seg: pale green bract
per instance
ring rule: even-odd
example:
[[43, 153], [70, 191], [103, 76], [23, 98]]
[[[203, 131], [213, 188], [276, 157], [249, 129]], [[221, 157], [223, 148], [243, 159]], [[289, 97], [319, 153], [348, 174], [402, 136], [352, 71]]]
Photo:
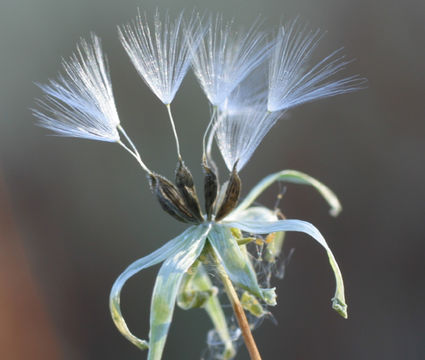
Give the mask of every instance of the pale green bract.
[[[185, 272], [195, 261], [204, 247], [206, 237], [209, 231], [209, 226], [201, 225], [199, 226], [193, 226], [149, 255], [136, 261], [127, 268], [118, 278], [113, 285], [110, 296], [110, 310], [115, 324], [121, 333], [134, 344], [143, 350], [150, 347], [155, 350], [149, 352], [152, 359], [160, 358], [165, 341], [167, 332], [174, 308], [174, 300], [170, 302], [169, 299], [175, 299], [177, 294], [176, 288], [172, 283], [169, 291], [164, 285], [164, 276], [172, 275], [178, 283]], [[155, 265], [166, 260], [160, 271], [155, 287], [153, 299], [156, 297], [159, 302], [163, 304], [168, 302], [168, 306], [162, 306], [163, 314], [158, 314], [158, 307], [154, 305], [154, 301], [152, 301], [151, 312], [151, 322], [150, 341], [142, 340], [133, 335], [128, 328], [126, 323], [122, 315], [120, 305], [120, 295], [122, 288], [128, 279], [143, 269]], [[154, 354], [159, 352], [159, 358]], [[162, 338], [156, 339], [161, 334]]]
[[150, 343], [149, 349], [148, 360], [160, 360], [162, 355], [163, 350], [171, 322], [177, 295], [183, 275], [196, 260], [199, 256], [204, 247], [207, 236], [210, 230], [210, 225], [200, 225], [195, 227], [190, 239], [184, 248], [175, 253], [165, 261], [160, 270], [156, 280], [153, 292], [151, 306], [149, 339]]
[[311, 224], [307, 222], [299, 220], [279, 220], [274, 222], [266, 221], [255, 221], [223, 222], [224, 225], [230, 228], [237, 228], [243, 231], [255, 234], [265, 234], [284, 231], [304, 232], [312, 237], [321, 245], [326, 249], [332, 269], [333, 269], [336, 281], [336, 292], [334, 298], [332, 299], [333, 303], [333, 307], [339, 314], [345, 318], [347, 318], [347, 305], [345, 304], [344, 287], [341, 273], [337, 263], [329, 247], [320, 232]]
[[[233, 358], [236, 353], [223, 310], [214, 287], [200, 260], [207, 244], [212, 251], [232, 281], [240, 288], [246, 290], [261, 302], [271, 306], [276, 304], [274, 289], [261, 289], [245, 245], [240, 245], [230, 229], [237, 229], [246, 233], [257, 234], [282, 233], [288, 231], [304, 232], [314, 238], [327, 252], [336, 280], [336, 292], [333, 301], [333, 307], [342, 317], [347, 318], [347, 307], [344, 294], [344, 285], [339, 267], [327, 243], [319, 231], [310, 223], [299, 220], [278, 220], [276, 212], [261, 206], [250, 207], [260, 194], [276, 181], [285, 181], [313, 186], [323, 197], [331, 207], [331, 214], [335, 216], [341, 211], [341, 205], [335, 194], [328, 188], [317, 180], [305, 174], [292, 170], [286, 170], [268, 176], [257, 184], [234, 211], [219, 223], [209, 222], [193, 226], [149, 255], [134, 262], [119, 276], [113, 286], [110, 297], [110, 308], [113, 320], [121, 333], [130, 341], [141, 349], [149, 349], [148, 360], [160, 360], [162, 355], [178, 294], [185, 295], [185, 292], [191, 292], [190, 296], [202, 295], [202, 301], [179, 305], [185, 309], [200, 306], [206, 310], [224, 346], [221, 358], [225, 360]], [[140, 271], [163, 261], [154, 288], [151, 307], [149, 340], [141, 340], [130, 332], [122, 314], [120, 306], [120, 296], [122, 288], [128, 279]], [[183, 281], [185, 276], [189, 276], [188, 281]]]
[[283, 181], [287, 182], [313, 186], [323, 197], [331, 207], [330, 213], [332, 216], [336, 216], [342, 211], [342, 207], [336, 195], [325, 185], [307, 174], [294, 170], [284, 170], [270, 175], [266, 177], [256, 185], [234, 211], [234, 213], [245, 209], [249, 207], [263, 191], [265, 191], [270, 185], [276, 181]]

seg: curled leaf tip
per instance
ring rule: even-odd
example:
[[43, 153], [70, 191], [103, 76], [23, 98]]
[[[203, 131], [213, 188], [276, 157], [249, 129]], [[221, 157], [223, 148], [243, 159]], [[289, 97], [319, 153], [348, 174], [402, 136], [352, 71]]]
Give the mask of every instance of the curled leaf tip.
[[336, 297], [332, 299], [332, 308], [340, 314], [343, 318], [347, 319], [348, 317], [347, 309], [347, 305], [342, 301]]
[[337, 205], [329, 210], [329, 214], [333, 217], [337, 217], [341, 212], [342, 210], [342, 206], [339, 204], [337, 204]]
[[226, 348], [223, 354], [223, 360], [229, 360], [234, 358], [236, 354], [236, 350], [230, 344], [230, 347]]
[[277, 296], [275, 290], [275, 288], [269, 288], [267, 289], [263, 289], [261, 290], [263, 299], [266, 303], [268, 305], [272, 306], [276, 306], [277, 304], [276, 300]]
[[193, 291], [179, 294], [177, 301], [178, 306], [184, 310], [188, 310], [194, 308], [199, 308], [203, 307], [210, 297], [215, 295], [218, 291], [216, 287], [211, 288], [205, 291]]
[[119, 330], [124, 334], [128, 334], [126, 336], [128, 340], [129, 340], [136, 346], [141, 350], [146, 350], [149, 348], [149, 344], [147, 341], [140, 339], [129, 332], [129, 331], [120, 311], [118, 310], [119, 308], [119, 303], [113, 303], [112, 301], [111, 306], [111, 314], [114, 321]]

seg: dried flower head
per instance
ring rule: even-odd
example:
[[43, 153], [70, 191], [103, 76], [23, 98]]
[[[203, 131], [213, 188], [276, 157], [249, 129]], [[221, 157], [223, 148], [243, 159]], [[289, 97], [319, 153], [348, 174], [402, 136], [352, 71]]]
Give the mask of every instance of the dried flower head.
[[[297, 28], [297, 21], [281, 29], [274, 41], [269, 41], [257, 21], [248, 31], [234, 30], [233, 22], [225, 22], [221, 15], [211, 16], [205, 21], [194, 13], [183, 30], [182, 13], [172, 22], [167, 14], [163, 19], [156, 11], [153, 31], [139, 13], [135, 22], [120, 29], [120, 38], [137, 70], [150, 88], [166, 106], [176, 141], [178, 161], [174, 182], [150, 170], [144, 163], [134, 144], [120, 124], [114, 103], [109, 76], [98, 38], [92, 35], [92, 44], [82, 40], [77, 52], [64, 66], [66, 75], [41, 87], [46, 97], [40, 102], [42, 110], [34, 110], [42, 125], [62, 135], [117, 142], [135, 158], [147, 173], [150, 187], [163, 210], [177, 220], [188, 224], [188, 229], [152, 253], [132, 263], [116, 280], [110, 293], [110, 310], [116, 326], [125, 337], [141, 349], [149, 349], [148, 360], [161, 360], [176, 303], [185, 310], [197, 307], [205, 309], [215, 327], [208, 337], [209, 350], [213, 359], [231, 359], [236, 355], [237, 339], [243, 336], [252, 359], [261, 359], [250, 330], [269, 313], [266, 307], [276, 305], [275, 289], [271, 286], [271, 273], [279, 259], [286, 231], [306, 232], [326, 250], [336, 281], [336, 290], [332, 302], [333, 308], [346, 319], [347, 313], [342, 276], [334, 256], [320, 231], [311, 224], [300, 220], [286, 219], [278, 209], [252, 205], [265, 189], [277, 181], [309, 185], [316, 189], [328, 203], [334, 216], [340, 212], [341, 205], [333, 192], [317, 180], [303, 173], [292, 170], [281, 171], [268, 176], [258, 183], [238, 206], [242, 183], [239, 174], [269, 130], [288, 109], [308, 101], [353, 91], [361, 87], [363, 80], [355, 76], [339, 80], [330, 80], [349, 63], [336, 51], [315, 65], [309, 66], [310, 57], [320, 38], [320, 33]], [[200, 84], [212, 105], [212, 114], [203, 139], [202, 165], [205, 173], [203, 194], [206, 201], [202, 210], [192, 176], [181, 157], [178, 139], [170, 105], [191, 62]], [[155, 284], [152, 297], [149, 339], [143, 340], [132, 334], [125, 321], [120, 306], [121, 291], [127, 280], [139, 271], [162, 262]], [[211, 150], [214, 138], [229, 171], [228, 180], [221, 185]], [[233, 307], [239, 328], [232, 332], [220, 298], [223, 289]], [[262, 251], [261, 259], [249, 253], [252, 244]], [[218, 286], [209, 275], [213, 270], [221, 280], [223, 287]], [[258, 273], [257, 268], [267, 269], [267, 276]], [[269, 66], [268, 80], [264, 71]]]

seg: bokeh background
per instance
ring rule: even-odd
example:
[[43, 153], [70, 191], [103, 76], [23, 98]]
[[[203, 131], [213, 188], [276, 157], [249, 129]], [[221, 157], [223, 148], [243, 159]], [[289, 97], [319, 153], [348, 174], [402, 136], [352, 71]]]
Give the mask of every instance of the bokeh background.
[[[35, 126], [30, 109], [40, 92], [33, 82], [45, 82], [59, 71], [61, 57], [69, 57], [80, 37], [95, 31], [102, 39], [110, 64], [114, 89], [121, 119], [150, 167], [167, 176], [172, 176], [176, 161], [174, 143], [164, 108], [139, 78], [117, 39], [116, 26], [134, 18], [138, 6], [150, 12], [157, 6], [175, 13], [182, 8], [217, 11], [248, 25], [261, 13], [270, 27], [298, 15], [312, 27], [329, 31], [316, 52], [317, 60], [342, 45], [349, 58], [356, 58], [347, 74], [360, 74], [368, 79], [367, 90], [298, 107], [272, 130], [241, 174], [245, 192], [265, 175], [285, 168], [301, 170], [327, 183], [341, 198], [345, 211], [336, 219], [329, 217], [326, 205], [312, 189], [289, 185], [281, 206], [287, 217], [305, 219], [319, 227], [335, 253], [345, 278], [350, 318], [344, 321], [329, 307], [335, 284], [325, 253], [314, 241], [303, 235], [289, 235], [284, 250], [296, 249], [283, 281], [276, 280], [280, 304], [272, 311], [279, 325], [267, 321], [254, 333], [264, 359], [391, 360], [425, 358], [425, 292], [424, 288], [425, 232], [425, 1], [313, 0], [197, 0], [118, 0], [1, 0], [0, 11], [0, 358], [6, 360], [39, 359], [140, 359], [146, 356], [124, 339], [115, 328], [109, 316], [108, 297], [112, 282], [129, 263], [147, 254], [179, 233], [184, 227], [162, 212], [148, 189], [146, 178], [132, 159], [116, 145], [46, 136], [46, 131]], [[208, 120], [208, 104], [191, 74], [187, 77], [175, 101], [174, 111], [185, 160], [201, 185], [200, 139]], [[165, 351], [164, 359], [199, 359], [205, 346], [205, 335], [210, 326], [203, 312], [177, 310]], [[139, 335], [147, 335], [150, 296], [158, 267], [152, 268], [131, 280], [123, 293], [123, 305], [130, 327]], [[262, 203], [272, 206], [279, 188], [274, 186], [262, 199]], [[247, 353], [242, 349], [237, 359], [248, 359]]]

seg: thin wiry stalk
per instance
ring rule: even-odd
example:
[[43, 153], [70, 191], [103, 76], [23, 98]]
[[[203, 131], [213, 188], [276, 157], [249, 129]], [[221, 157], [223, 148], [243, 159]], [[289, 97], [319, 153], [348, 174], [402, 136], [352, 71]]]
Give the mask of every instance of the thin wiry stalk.
[[146, 166], [142, 160], [140, 155], [137, 149], [132, 141], [125, 131], [123, 127], [121, 125], [117, 127], [119, 128], [118, 129], [124, 136], [124, 137], [130, 145], [131, 149], [127, 146], [120, 140], [118, 142], [119, 146], [120, 145], [134, 157], [145, 171], [149, 174], [152, 174], [152, 171]]
[[170, 104], [166, 104], [167, 110], [171, 124], [175, 140], [178, 158], [180, 160], [182, 159], [180, 151], [180, 146], [179, 141], [172, 114]]
[[120, 145], [134, 157], [145, 171], [150, 174], [152, 174], [152, 173], [146, 166], [143, 162], [140, 157], [139, 157], [128, 147], [120, 140], [117, 143]]
[[142, 158], [141, 157], [137, 149], [131, 139], [127, 134], [124, 129], [120, 124], [118, 127], [118, 129], [124, 136], [126, 140], [127, 140], [131, 147], [133, 151], [138, 158]]
[[206, 155], [207, 159], [212, 159], [212, 148], [214, 137], [216, 130], [216, 125], [215, 123], [209, 134], [207, 143], [206, 148]]
[[213, 109], [210, 120], [206, 129], [203, 136], [202, 146], [203, 152], [203, 159], [208, 159], [208, 154], [206, 150], [206, 139], [213, 123], [214, 123], [214, 120], [217, 113], [217, 106], [213, 106]]

